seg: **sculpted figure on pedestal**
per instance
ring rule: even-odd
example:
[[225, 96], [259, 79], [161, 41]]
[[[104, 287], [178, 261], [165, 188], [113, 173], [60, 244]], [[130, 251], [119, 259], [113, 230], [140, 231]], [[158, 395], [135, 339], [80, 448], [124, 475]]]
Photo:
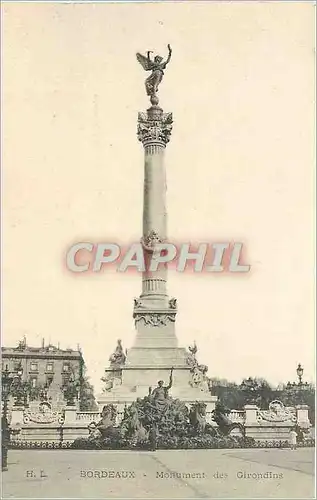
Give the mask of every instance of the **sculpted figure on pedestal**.
[[163, 408], [166, 406], [168, 397], [168, 392], [171, 387], [172, 387], [173, 379], [173, 372], [174, 368], [172, 367], [170, 374], [169, 384], [166, 386], [164, 386], [164, 381], [160, 380], [157, 387], [155, 388], [151, 394], [151, 399], [156, 407]]
[[194, 428], [197, 433], [201, 433], [204, 432], [206, 425], [206, 404], [201, 402], [195, 402], [191, 407], [189, 415], [189, 419], [191, 424]]
[[136, 298], [134, 298], [134, 306], [135, 308], [139, 308], [142, 307], [142, 301], [140, 299]]
[[151, 102], [154, 106], [158, 104], [158, 99], [156, 96], [157, 90], [158, 92], [158, 87], [162, 80], [164, 75], [164, 71], [171, 58], [172, 50], [168, 43], [168, 49], [169, 53], [167, 58], [164, 62], [163, 57], [156, 55], [152, 61], [150, 55], [153, 51], [147, 51], [147, 55], [145, 56], [139, 53], [136, 54], [137, 59], [138, 61], [146, 71], [152, 71], [151, 75], [145, 80], [145, 86], [147, 95], [151, 97]]
[[105, 370], [106, 376], [102, 377], [101, 380], [106, 383], [102, 391], [111, 391], [113, 387], [121, 385], [122, 381], [122, 367], [125, 363], [126, 359], [126, 353], [123, 349], [121, 340], [119, 339], [115, 350], [109, 358], [110, 364], [110, 368]]
[[208, 393], [209, 391], [209, 386], [208, 379], [206, 375], [206, 373], [208, 369], [206, 365], [196, 365], [198, 366], [193, 367], [191, 371], [192, 373], [192, 379], [190, 383], [193, 387], [198, 387], [200, 390]]
[[187, 362], [191, 369], [191, 375], [192, 373], [191, 381], [189, 382], [192, 387], [196, 387], [205, 392], [209, 393], [209, 381], [207, 376], [208, 366], [201, 364], [199, 364], [196, 358], [196, 354], [198, 350], [197, 346], [194, 340], [193, 346], [188, 347], [189, 354], [188, 352]]
[[196, 359], [196, 354], [198, 350], [197, 346], [195, 341], [194, 340], [193, 346], [189, 346], [188, 348], [189, 354], [188, 352], [187, 363], [193, 368], [198, 365], [198, 363]]
[[177, 307], [177, 299], [175, 298], [171, 298], [169, 301], [169, 307], [172, 309], [176, 309]]
[[126, 356], [123, 350], [122, 343], [123, 342], [119, 339], [117, 342], [117, 346], [115, 350], [109, 359], [110, 363], [110, 366], [124, 365], [126, 358]]

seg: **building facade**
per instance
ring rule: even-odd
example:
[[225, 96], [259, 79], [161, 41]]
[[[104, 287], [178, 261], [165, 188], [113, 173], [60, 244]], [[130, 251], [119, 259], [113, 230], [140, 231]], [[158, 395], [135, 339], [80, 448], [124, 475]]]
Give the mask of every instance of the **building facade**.
[[81, 381], [83, 374], [84, 361], [80, 349], [76, 350], [69, 349], [63, 350], [51, 344], [45, 345], [43, 340], [41, 347], [34, 347], [28, 346], [25, 338], [15, 347], [2, 347], [2, 369], [7, 369], [11, 372], [15, 372], [21, 367], [23, 371], [21, 378], [23, 382], [29, 382], [34, 394], [42, 388], [47, 388], [50, 394], [50, 398], [54, 400], [62, 399], [61, 387], [66, 385], [71, 378], [76, 381]]

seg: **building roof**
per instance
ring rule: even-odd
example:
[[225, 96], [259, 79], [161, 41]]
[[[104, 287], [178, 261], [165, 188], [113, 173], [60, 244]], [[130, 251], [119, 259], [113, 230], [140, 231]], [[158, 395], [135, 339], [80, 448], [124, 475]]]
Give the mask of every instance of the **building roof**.
[[42, 345], [42, 347], [34, 347], [28, 346], [25, 341], [20, 341], [17, 347], [2, 347], [2, 358], [23, 358], [27, 357], [34, 358], [49, 358], [80, 359], [82, 358], [82, 354], [80, 350], [76, 350], [70, 349], [63, 350], [51, 344], [46, 346]]

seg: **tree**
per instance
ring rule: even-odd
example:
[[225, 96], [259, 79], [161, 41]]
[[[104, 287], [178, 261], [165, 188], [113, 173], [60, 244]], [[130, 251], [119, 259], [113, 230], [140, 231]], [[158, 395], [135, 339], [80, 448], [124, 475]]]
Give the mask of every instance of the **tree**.
[[220, 379], [213, 378], [209, 380], [211, 381], [210, 388], [212, 394], [218, 397], [219, 401], [225, 406], [231, 409], [242, 409], [244, 405], [244, 396], [238, 385], [236, 383], [230, 382], [225, 379], [220, 380]]
[[225, 379], [219, 379], [215, 378], [209, 379], [210, 383], [210, 390], [212, 394], [217, 396], [220, 402], [225, 406], [231, 409], [242, 409], [247, 404], [254, 404], [263, 409], [267, 409], [271, 401], [275, 400], [279, 400], [286, 406], [296, 406], [301, 404], [305, 404], [309, 406], [309, 419], [314, 426], [315, 420], [315, 388], [313, 384], [304, 383], [302, 384], [280, 384], [277, 388], [273, 388], [265, 379], [248, 377], [243, 380], [240, 385], [238, 385]]
[[309, 411], [308, 413], [310, 421], [314, 427], [315, 423], [315, 388], [313, 384], [291, 384], [283, 384], [278, 392], [279, 398], [283, 403], [286, 406], [309, 405]]
[[80, 411], [98, 411], [98, 406], [95, 399], [94, 393], [94, 389], [92, 385], [89, 381], [89, 377], [87, 375], [87, 370], [85, 365], [83, 364], [81, 372], [79, 388], [80, 407]]
[[244, 404], [254, 404], [263, 409], [268, 408], [269, 403], [274, 399], [273, 395], [273, 391], [270, 385], [265, 379], [248, 377], [248, 379], [244, 379], [240, 385], [240, 389], [244, 395]]
[[96, 403], [94, 393], [94, 389], [92, 385], [89, 381], [89, 377], [87, 375], [87, 371], [83, 358], [79, 368], [79, 373], [72, 368], [70, 372], [69, 376], [61, 388], [65, 399], [68, 404], [74, 404], [76, 400], [79, 400], [79, 411], [97, 411], [98, 407]]

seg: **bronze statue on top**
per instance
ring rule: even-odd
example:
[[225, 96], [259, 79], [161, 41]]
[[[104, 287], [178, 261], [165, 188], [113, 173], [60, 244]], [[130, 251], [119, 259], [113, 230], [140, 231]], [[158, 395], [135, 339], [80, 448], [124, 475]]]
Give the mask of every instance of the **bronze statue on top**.
[[171, 58], [172, 50], [168, 43], [168, 49], [169, 53], [167, 58], [164, 62], [163, 57], [156, 55], [152, 61], [150, 55], [153, 51], [147, 51], [147, 57], [137, 52], [136, 56], [138, 61], [146, 71], [152, 71], [151, 75], [145, 80], [146, 93], [150, 98], [152, 105], [157, 105], [159, 101], [156, 95], [158, 87], [162, 80], [164, 75], [164, 71]]

